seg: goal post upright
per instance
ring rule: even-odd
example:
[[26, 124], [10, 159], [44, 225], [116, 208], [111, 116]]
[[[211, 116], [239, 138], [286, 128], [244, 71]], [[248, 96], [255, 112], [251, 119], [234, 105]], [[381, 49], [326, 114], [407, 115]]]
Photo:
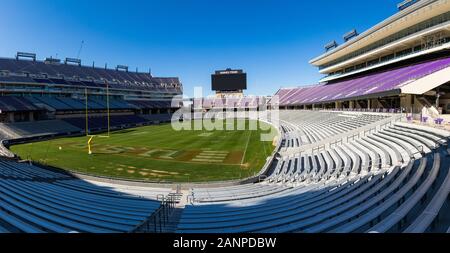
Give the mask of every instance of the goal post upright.
[[109, 90], [109, 86], [107, 82], [106, 84], [106, 91], [107, 107], [107, 135], [109, 138], [110, 134], [110, 107]]
[[89, 136], [88, 121], [88, 94], [87, 87], [85, 87], [85, 124], [86, 136]]
[[92, 153], [92, 149], [91, 145], [93, 140], [95, 136], [90, 136], [89, 140], [88, 141], [88, 154], [91, 155]]
[[88, 151], [89, 155], [93, 154], [92, 149], [92, 144], [93, 140], [95, 137], [104, 138], [109, 138], [110, 136], [110, 105], [109, 90], [109, 86], [107, 82], [106, 85], [106, 103], [107, 111], [107, 135], [91, 135], [89, 132], [89, 111], [88, 102], [89, 100], [87, 87], [85, 87], [85, 124], [86, 129], [85, 133], [88, 138], [89, 136], [88, 143]]

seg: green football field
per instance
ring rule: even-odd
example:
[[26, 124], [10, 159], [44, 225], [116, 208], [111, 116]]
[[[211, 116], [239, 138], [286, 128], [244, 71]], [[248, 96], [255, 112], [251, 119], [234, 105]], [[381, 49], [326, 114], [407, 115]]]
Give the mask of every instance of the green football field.
[[[274, 149], [273, 142], [261, 142], [261, 134], [272, 132], [275, 139], [276, 131], [252, 130], [233, 131], [221, 130], [208, 131], [204, 130], [191, 130], [175, 131], [170, 124], [143, 127], [114, 132], [107, 138], [100, 136], [94, 137], [92, 145], [92, 155], [88, 155], [88, 136], [63, 138], [40, 142], [12, 146], [11, 150], [23, 159], [30, 159], [45, 164], [73, 171], [102, 176], [117, 178], [162, 182], [198, 182], [230, 180], [249, 177], [259, 172]], [[246, 126], [251, 122], [245, 121]]]

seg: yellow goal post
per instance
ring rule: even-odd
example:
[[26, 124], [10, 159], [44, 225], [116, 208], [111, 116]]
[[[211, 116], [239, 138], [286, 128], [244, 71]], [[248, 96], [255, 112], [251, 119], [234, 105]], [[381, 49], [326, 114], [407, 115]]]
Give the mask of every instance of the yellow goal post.
[[107, 135], [90, 135], [89, 130], [89, 104], [88, 106], [89, 100], [89, 95], [87, 87], [85, 89], [85, 133], [88, 138], [89, 136], [88, 143], [88, 154], [90, 155], [92, 154], [93, 142], [94, 138], [98, 137], [99, 138], [109, 138], [110, 136], [110, 105], [109, 90], [109, 86], [106, 82], [106, 92], [107, 120]]

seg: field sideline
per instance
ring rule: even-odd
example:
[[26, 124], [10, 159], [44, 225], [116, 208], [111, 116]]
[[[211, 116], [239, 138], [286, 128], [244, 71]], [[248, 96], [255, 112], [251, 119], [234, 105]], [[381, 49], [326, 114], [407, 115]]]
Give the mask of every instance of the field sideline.
[[[259, 172], [274, 149], [273, 142], [260, 142], [260, 134], [270, 132], [261, 130], [227, 131], [216, 130], [212, 131], [174, 131], [170, 124], [165, 124], [124, 130], [112, 133], [110, 138], [94, 137], [92, 147], [93, 154], [88, 156], [87, 145], [88, 137], [72, 137], [12, 146], [10, 150], [24, 159], [30, 159], [44, 164], [93, 175], [157, 182], [208, 182], [230, 180], [249, 177]], [[244, 121], [248, 125], [249, 121]]]

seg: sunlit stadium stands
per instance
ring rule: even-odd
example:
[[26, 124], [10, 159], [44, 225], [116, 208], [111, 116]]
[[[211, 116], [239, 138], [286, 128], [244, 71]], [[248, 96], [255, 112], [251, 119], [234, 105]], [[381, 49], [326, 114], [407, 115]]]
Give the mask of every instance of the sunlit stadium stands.
[[280, 119], [286, 123], [281, 125], [282, 131], [285, 137], [284, 147], [288, 148], [293, 147], [299, 147], [306, 144], [315, 143], [340, 134], [353, 131], [357, 129], [383, 120], [391, 116], [380, 114], [364, 114], [350, 113], [328, 112], [295, 111], [280, 111]]
[[[397, 122], [393, 119], [389, 124], [380, 123], [370, 131], [360, 131], [357, 136], [337, 142], [325, 148], [295, 153], [284, 156], [283, 152], [266, 179], [258, 184], [210, 189], [194, 189], [192, 194], [193, 204], [186, 207], [180, 220], [177, 232], [182, 233], [225, 233], [248, 232], [270, 233], [289, 232], [332, 232], [336, 233], [349, 232], [444, 232], [450, 225], [447, 215], [443, 214], [440, 210], [450, 192], [448, 186], [450, 161], [446, 146], [448, 142], [449, 132], [432, 128]], [[309, 112], [311, 117], [301, 117], [302, 112], [298, 111], [282, 112], [282, 128], [291, 132], [298, 131], [308, 125], [319, 124], [309, 129], [322, 138], [310, 138], [313, 142], [328, 138], [317, 132], [326, 131], [320, 125], [323, 119], [320, 112]], [[351, 126], [358, 126], [358, 116], [343, 120]], [[357, 128], [340, 129], [339, 123], [335, 129], [330, 123], [330, 129], [351, 132]], [[438, 230], [434, 224], [439, 217], [441, 222]], [[328, 120], [332, 121], [340, 118], [329, 115]], [[387, 115], [379, 115], [378, 121], [383, 118]]]
[[[361, 33], [353, 30], [343, 36], [343, 45], [334, 40], [325, 46], [325, 52], [309, 61], [323, 76], [317, 85], [279, 89], [275, 96], [264, 97], [244, 96], [243, 90], [232, 88], [236, 81], [217, 89], [212, 84], [215, 95], [211, 97], [171, 101], [184, 93], [179, 77], [155, 77], [150, 73], [129, 71], [127, 66], [120, 65], [113, 69], [82, 65], [80, 59], [38, 61], [35, 54], [18, 53], [15, 60], [0, 57], [0, 233], [106, 233], [155, 232], [200, 233], [450, 233], [450, 9], [450, 1], [425, 0], [421, 1], [405, 1], [398, 5], [399, 12]], [[210, 133], [193, 134], [186, 140], [162, 128], [133, 133], [135, 139], [128, 137], [131, 131], [123, 129], [173, 121], [199, 120], [218, 111], [226, 111], [240, 118], [258, 119], [272, 125], [280, 134], [259, 146], [261, 152], [252, 150], [254, 135], [232, 137], [235, 145], [246, 141], [245, 150], [219, 151], [226, 141], [212, 132], [213, 144], [206, 138]], [[56, 136], [81, 136], [83, 144], [54, 145], [53, 156], [64, 154], [75, 145], [83, 149], [79, 160], [81, 169], [67, 169], [52, 167], [63, 159], [48, 157], [48, 147], [43, 159], [32, 160], [31, 145], [22, 145], [27, 152], [14, 154], [6, 148], [14, 144], [50, 139], [45, 145], [50, 146]], [[93, 145], [94, 135], [107, 130], [122, 132], [130, 143], [125, 145], [116, 138], [104, 138]], [[223, 170], [224, 174], [248, 174], [248, 178], [230, 181], [204, 182]], [[263, 154], [261, 171], [255, 171], [249, 157], [249, 151]], [[249, 112], [266, 112], [279, 118], [251, 117]], [[158, 144], [133, 146], [136, 140], [157, 140]], [[190, 182], [193, 173], [201, 170], [201, 182]], [[177, 185], [167, 183], [170, 177], [185, 182], [184, 176], [189, 183]], [[201, 138], [195, 151], [187, 150], [195, 138]], [[186, 169], [182, 161], [199, 167], [195, 172]], [[215, 73], [230, 74], [243, 72], [229, 69]], [[174, 111], [183, 106], [186, 115], [179, 116]], [[166, 209], [166, 203], [178, 206], [176, 211]], [[170, 135], [170, 142], [158, 137], [164, 134]], [[92, 151], [91, 146], [101, 150], [102, 154]], [[213, 119], [230, 116], [223, 113]], [[126, 151], [132, 159], [125, 161]], [[58, 162], [45, 164], [51, 159]]]
[[279, 97], [279, 103], [281, 106], [300, 105], [304, 105], [318, 103], [324, 103], [338, 101], [344, 99], [354, 98], [366, 96], [372, 94], [380, 94], [390, 92], [398, 92], [405, 85], [412, 81], [423, 77], [450, 66], [450, 58], [446, 58], [385, 71], [373, 74], [368, 74], [365, 76], [354, 79], [339, 82], [328, 85], [322, 85], [285, 89], [281, 89], [277, 94]]
[[20, 60], [0, 58], [0, 70], [9, 73], [9, 75], [0, 77], [2, 82], [40, 83], [47, 84], [69, 85], [74, 86], [105, 87], [107, 82], [111, 88], [120, 89], [145, 90], [173, 92], [178, 93], [181, 87], [180, 86], [178, 78], [155, 78], [147, 73], [139, 73], [81, 66], [68, 64], [49, 64], [39, 61]]
[[[214, 232], [223, 233], [246, 232], [374, 232], [417, 232], [434, 231], [432, 224], [450, 191], [448, 185], [450, 159], [446, 148], [442, 144], [447, 143], [450, 133], [430, 128], [402, 123], [394, 123], [385, 126], [376, 131], [360, 135], [345, 143], [336, 144], [329, 149], [280, 158], [275, 168], [264, 182], [259, 184], [210, 189], [193, 189], [194, 205], [186, 207], [179, 224], [178, 232]], [[301, 117], [301, 112], [285, 112], [281, 118], [289, 122], [287, 115], [297, 114], [298, 119], [290, 123], [290, 127], [311, 121], [308, 117]], [[450, 224], [446, 215], [441, 213], [441, 218], [448, 222], [440, 228], [448, 228]], [[429, 215], [426, 208], [432, 209], [433, 215]]]
[[0, 222], [1, 232], [54, 233], [69, 233], [80, 232], [103, 233], [131, 232], [149, 217], [160, 207], [160, 203], [140, 189], [131, 187], [133, 193], [128, 193], [124, 186], [122, 190], [105, 185], [98, 185], [77, 179], [69, 175], [40, 168], [29, 164], [0, 160]]
[[[192, 202], [183, 209], [175, 230], [180, 233], [224, 233], [247, 232], [271, 233], [276, 232], [330, 232], [334, 233], [361, 232], [442, 232], [450, 228], [450, 221], [444, 211], [449, 193], [450, 157], [447, 148], [450, 133], [444, 130], [401, 122], [398, 115], [366, 113], [325, 112], [297, 111], [280, 112], [283, 146], [273, 164], [259, 183], [208, 188], [194, 188], [188, 198]], [[0, 222], [5, 232], [130, 232], [149, 217], [160, 205], [151, 200], [170, 193], [171, 189], [123, 186], [112, 183], [74, 179], [69, 175], [4, 159], [0, 163], [0, 186], [3, 217]], [[132, 122], [131, 116], [124, 116], [114, 122]], [[320, 149], [312, 146], [323, 142], [329, 142]], [[54, 194], [42, 196], [36, 192], [46, 192]], [[80, 129], [86, 123], [80, 119]], [[297, 136], [298, 141], [292, 140], [291, 136]], [[334, 139], [342, 135], [340, 142]]]
[[202, 103], [203, 108], [208, 109], [214, 109], [212, 108], [221, 109], [250, 109], [250, 108], [254, 109], [258, 107], [263, 101], [263, 97], [254, 97], [248, 96], [250, 97], [234, 98], [205, 98], [200, 101], [196, 101]]

